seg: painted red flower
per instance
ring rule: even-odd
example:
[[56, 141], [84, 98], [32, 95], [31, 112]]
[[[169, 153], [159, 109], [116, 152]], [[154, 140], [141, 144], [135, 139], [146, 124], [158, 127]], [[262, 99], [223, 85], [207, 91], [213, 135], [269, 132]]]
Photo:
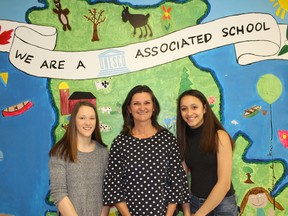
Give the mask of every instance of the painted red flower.
[[167, 10], [166, 8], [163, 4], [162, 7], [162, 8], [164, 12], [163, 19], [163, 20], [168, 19], [170, 20], [171, 19], [170, 14], [171, 9], [172, 11], [172, 7], [169, 7]]
[[210, 96], [208, 99], [208, 101], [210, 105], [213, 104], [214, 105], [216, 100], [214, 96]]
[[284, 147], [288, 148], [288, 130], [278, 130], [278, 136], [280, 141]]

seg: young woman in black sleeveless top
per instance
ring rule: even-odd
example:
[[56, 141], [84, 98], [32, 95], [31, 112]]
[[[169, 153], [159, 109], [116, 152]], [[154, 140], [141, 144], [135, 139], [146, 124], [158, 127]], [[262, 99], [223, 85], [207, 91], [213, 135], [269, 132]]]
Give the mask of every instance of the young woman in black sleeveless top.
[[190, 208], [192, 215], [197, 216], [211, 215], [216, 216], [234, 216], [238, 215], [238, 207], [236, 202], [235, 193], [232, 182], [232, 164], [233, 140], [224, 128], [213, 112], [205, 96], [199, 90], [187, 90], [180, 95], [178, 99], [177, 110], [177, 138], [181, 153], [183, 165], [187, 174], [190, 172], [191, 180], [190, 190], [191, 190]]

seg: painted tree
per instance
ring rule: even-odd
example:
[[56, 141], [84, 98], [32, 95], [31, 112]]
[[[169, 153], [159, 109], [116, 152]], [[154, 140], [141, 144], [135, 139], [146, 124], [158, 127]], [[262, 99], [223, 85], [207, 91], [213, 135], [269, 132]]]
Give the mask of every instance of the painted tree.
[[193, 84], [189, 78], [188, 69], [185, 67], [184, 66], [182, 75], [181, 77], [180, 86], [178, 94], [179, 95], [185, 91], [186, 90], [191, 89], [191, 87]]
[[254, 183], [251, 179], [251, 174], [253, 173], [253, 169], [248, 166], [244, 166], [246, 167], [243, 167], [243, 170], [246, 174], [247, 178], [244, 182], [248, 184], [254, 184]]
[[98, 41], [100, 40], [98, 34], [98, 29], [99, 25], [105, 21], [106, 17], [102, 17], [103, 15], [104, 10], [101, 10], [99, 11], [95, 8], [91, 9], [88, 9], [89, 15], [89, 16], [84, 15], [84, 16], [87, 20], [92, 22], [93, 26], [93, 30], [92, 41]]

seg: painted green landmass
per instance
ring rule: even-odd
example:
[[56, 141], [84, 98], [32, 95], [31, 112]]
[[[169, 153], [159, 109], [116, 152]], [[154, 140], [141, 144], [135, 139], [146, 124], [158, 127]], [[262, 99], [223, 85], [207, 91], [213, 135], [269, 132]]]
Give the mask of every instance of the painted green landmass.
[[[207, 6], [204, 0], [189, 0], [182, 4], [173, 3], [173, 2], [166, 3], [163, 5], [167, 8], [171, 7], [170, 15], [171, 19], [166, 21], [170, 22], [172, 25], [169, 31], [164, 30], [163, 25], [163, 18], [164, 12], [161, 5], [149, 8], [129, 8], [129, 12], [132, 14], [150, 14], [148, 22], [152, 29], [153, 33], [153, 37], [141, 38], [140, 40], [137, 35], [133, 38], [133, 29], [129, 22], [124, 23], [121, 19], [121, 14], [124, 6], [113, 3], [98, 3], [90, 5], [84, 0], [77, 0], [61, 1], [62, 9], [69, 9], [68, 17], [72, 30], [63, 31], [57, 15], [52, 11], [56, 8], [52, 0], [47, 0], [49, 6], [45, 9], [33, 10], [28, 15], [28, 19], [32, 24], [36, 24], [55, 27], [58, 30], [57, 35], [57, 45], [55, 50], [68, 51], [75, 51], [96, 50], [122, 46], [145, 41], [161, 37], [168, 33], [182, 29], [191, 26], [196, 25], [198, 20], [204, 16], [207, 12]], [[88, 21], [84, 16], [89, 16], [89, 10], [94, 9], [98, 11], [103, 11], [101, 18], [105, 18], [105, 21], [100, 24], [98, 30], [100, 41], [96, 42], [91, 42], [92, 34], [92, 22]]]

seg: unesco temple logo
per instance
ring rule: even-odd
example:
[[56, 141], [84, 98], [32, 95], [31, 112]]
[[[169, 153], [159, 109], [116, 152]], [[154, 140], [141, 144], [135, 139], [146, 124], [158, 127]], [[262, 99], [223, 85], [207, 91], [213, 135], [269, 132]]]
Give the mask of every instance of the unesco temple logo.
[[99, 55], [100, 68], [100, 72], [99, 75], [104, 76], [109, 76], [116, 75], [129, 72], [129, 70], [126, 65], [125, 55], [123, 51], [119, 51], [114, 49], [110, 49], [112, 50], [108, 50]]

